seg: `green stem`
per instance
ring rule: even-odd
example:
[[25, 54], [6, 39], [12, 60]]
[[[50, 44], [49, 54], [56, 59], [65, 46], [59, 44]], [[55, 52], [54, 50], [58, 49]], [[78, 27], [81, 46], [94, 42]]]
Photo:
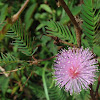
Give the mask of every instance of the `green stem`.
[[48, 92], [48, 90], [45, 77], [45, 71], [48, 64], [49, 63], [46, 63], [43, 69], [42, 77], [44, 89], [46, 97], [47, 100], [50, 100]]

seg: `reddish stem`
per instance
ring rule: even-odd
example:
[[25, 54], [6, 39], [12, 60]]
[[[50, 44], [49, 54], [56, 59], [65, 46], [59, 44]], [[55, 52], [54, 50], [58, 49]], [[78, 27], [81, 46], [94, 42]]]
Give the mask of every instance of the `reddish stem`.
[[75, 27], [76, 33], [77, 44], [79, 48], [81, 45], [81, 30], [77, 22], [71, 12], [68, 7], [64, 1], [65, 0], [59, 0], [60, 3], [64, 9], [71, 20]]

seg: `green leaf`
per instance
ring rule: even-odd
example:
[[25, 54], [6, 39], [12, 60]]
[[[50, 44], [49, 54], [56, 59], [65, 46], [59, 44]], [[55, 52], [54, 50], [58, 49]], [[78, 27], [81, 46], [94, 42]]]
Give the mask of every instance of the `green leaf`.
[[11, 92], [12, 95], [15, 94], [19, 87], [20, 86], [15, 86], [12, 90], [12, 94]]
[[9, 78], [7, 76], [7, 78], [3, 76], [1, 76], [0, 79], [0, 86], [3, 93], [4, 95], [6, 93], [9, 83]]
[[41, 4], [39, 9], [43, 9], [49, 13], [53, 14], [52, 13], [52, 11], [50, 7], [46, 4]]
[[8, 13], [8, 4], [4, 5], [4, 6], [1, 10], [0, 19], [0, 23], [2, 23], [5, 19]]
[[26, 26], [25, 28], [26, 28], [27, 31], [29, 29], [33, 22], [34, 21], [32, 17], [33, 13], [34, 13], [37, 6], [37, 4], [35, 3], [31, 5], [28, 9], [25, 14], [25, 20], [24, 18]]

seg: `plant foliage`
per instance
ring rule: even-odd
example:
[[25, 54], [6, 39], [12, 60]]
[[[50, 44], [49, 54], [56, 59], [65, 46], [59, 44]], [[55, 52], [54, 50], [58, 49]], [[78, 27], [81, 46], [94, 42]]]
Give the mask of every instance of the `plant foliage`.
[[[77, 44], [76, 37], [76, 33], [73, 25], [71, 21], [71, 20], [62, 7], [57, 7], [61, 5], [57, 1], [59, 0], [29, 0], [28, 4], [22, 12], [19, 19], [16, 23], [12, 23], [11, 18], [17, 13], [27, 0], [0, 0], [0, 56], [0, 100], [88, 100], [92, 99], [91, 95], [90, 94], [90, 90], [83, 90], [78, 94], [73, 94], [72, 96], [62, 88], [62, 89], [55, 85], [56, 83], [52, 74], [53, 70], [52, 69], [54, 61], [52, 61], [56, 58], [50, 59], [51, 57], [56, 55], [59, 50], [63, 48], [67, 49], [69, 45], [65, 46], [67, 45], [63, 43], [52, 39], [54, 37], [65, 42], [67, 42], [76, 46]], [[71, 12], [75, 17], [75, 19], [79, 22], [79, 26], [80, 26], [82, 30], [81, 41], [81, 45], [84, 48], [90, 47], [96, 55], [98, 59], [99, 63], [100, 61], [100, 0], [64, 0]], [[97, 87], [98, 81], [95, 82], [97, 83], [92, 85], [93, 87], [91, 91], [92, 91], [94, 95]], [[99, 100], [100, 98], [100, 89], [98, 89], [98, 95], [95, 97]], [[57, 45], [57, 41], [59, 44], [60, 45]], [[37, 47], [39, 48], [37, 51]], [[35, 37], [34, 39], [32, 38]], [[20, 52], [17, 51], [19, 50]], [[36, 63], [33, 62], [38, 62]]]
[[64, 26], [60, 23], [59, 22], [55, 22], [51, 20], [51, 22], [50, 20], [47, 24], [47, 28], [46, 26], [47, 31], [45, 32], [52, 34], [52, 35], [57, 37], [63, 40], [65, 40], [71, 43], [74, 43], [75, 45], [76, 41], [76, 37], [75, 33], [71, 32], [69, 28], [67, 27], [69, 26]]
[[32, 43], [30, 39], [29, 38], [29, 34], [28, 36], [27, 31], [26, 33], [20, 22], [16, 22], [11, 28], [10, 32], [9, 30], [8, 33], [7, 32], [6, 36], [14, 39], [16, 40], [11, 43], [13, 45], [17, 45], [19, 50], [23, 53], [27, 55], [28, 56], [32, 56], [35, 52], [37, 49], [37, 48], [34, 50], [33, 51], [31, 47], [33, 47], [32, 44], [33, 40]]
[[1, 53], [0, 64], [10, 64], [15, 63], [19, 63], [22, 62], [10, 54], [9, 53], [5, 54]]
[[93, 46], [93, 42], [94, 43], [100, 44], [100, 40], [99, 35], [100, 31], [98, 31], [99, 29], [100, 23], [99, 25], [100, 17], [100, 9], [97, 9], [96, 6], [94, 6], [93, 0], [87, 0], [89, 1], [85, 0], [84, 0], [84, 4], [82, 5], [82, 9], [81, 14], [82, 12], [81, 16], [83, 20], [83, 25], [82, 26], [83, 32], [86, 36], [86, 40], [87, 39], [90, 46]]

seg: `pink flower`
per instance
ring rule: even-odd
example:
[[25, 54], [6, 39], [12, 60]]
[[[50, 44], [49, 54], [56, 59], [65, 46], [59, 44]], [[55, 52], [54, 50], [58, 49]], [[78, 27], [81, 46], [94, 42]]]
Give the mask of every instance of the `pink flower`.
[[96, 75], [95, 75], [98, 69], [97, 68], [97, 62], [95, 58], [94, 60], [94, 56], [95, 56], [91, 51], [90, 52], [88, 48], [84, 49], [81, 46], [80, 50], [79, 48], [71, 48], [73, 49], [69, 48], [68, 50], [63, 49], [65, 50], [59, 51], [61, 52], [57, 55], [57, 59], [55, 60], [54, 69], [55, 69], [54, 73], [54, 77], [56, 78], [55, 80], [57, 81], [56, 84], [57, 85], [62, 88], [64, 86], [66, 91], [69, 91], [72, 96], [73, 91], [74, 92], [77, 93], [81, 92], [82, 88], [85, 89], [89, 88], [89, 86], [91, 83], [92, 85], [95, 80]]

